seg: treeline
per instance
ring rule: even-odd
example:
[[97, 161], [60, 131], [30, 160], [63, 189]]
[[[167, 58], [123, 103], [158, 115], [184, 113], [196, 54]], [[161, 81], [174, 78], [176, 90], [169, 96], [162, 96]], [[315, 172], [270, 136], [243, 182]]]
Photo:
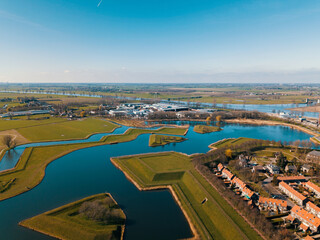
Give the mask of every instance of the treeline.
[[181, 112], [169, 112], [159, 111], [149, 114], [148, 117], [151, 120], [162, 120], [164, 119], [169, 120], [188, 119], [200, 119], [204, 120], [208, 118], [209, 116], [213, 120], [215, 120], [219, 115], [221, 119], [221, 120], [234, 119], [240, 118], [253, 119], [262, 119], [266, 120], [271, 119], [266, 113], [262, 113], [257, 111], [246, 111], [235, 110], [231, 111], [218, 111], [211, 113], [192, 112], [192, 111], [187, 112], [183, 112], [184, 116], [179, 118], [178, 113], [183, 113]]
[[[263, 148], [267, 146], [282, 146], [282, 142], [281, 141], [277, 142], [275, 141], [263, 140], [256, 139], [252, 140], [248, 140], [238, 144], [234, 143], [232, 144], [228, 144], [213, 151], [210, 151], [204, 154], [195, 155], [193, 158], [193, 161], [199, 164], [211, 162], [219, 162], [226, 163], [236, 155], [240, 154], [241, 153], [245, 153], [246, 155], [250, 155], [252, 151], [258, 150]], [[227, 150], [231, 150], [232, 155], [229, 158], [226, 153]]]

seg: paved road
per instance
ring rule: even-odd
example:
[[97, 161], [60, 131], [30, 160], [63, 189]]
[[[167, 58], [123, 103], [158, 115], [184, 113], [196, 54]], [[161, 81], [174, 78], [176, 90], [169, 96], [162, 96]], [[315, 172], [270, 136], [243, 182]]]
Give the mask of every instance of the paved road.
[[285, 195], [276, 187], [272, 184], [272, 181], [273, 177], [268, 177], [262, 182], [262, 186], [264, 189], [264, 190], [273, 195], [275, 195], [279, 196], [280, 199], [285, 200], [288, 202], [288, 206], [293, 207], [295, 204]]

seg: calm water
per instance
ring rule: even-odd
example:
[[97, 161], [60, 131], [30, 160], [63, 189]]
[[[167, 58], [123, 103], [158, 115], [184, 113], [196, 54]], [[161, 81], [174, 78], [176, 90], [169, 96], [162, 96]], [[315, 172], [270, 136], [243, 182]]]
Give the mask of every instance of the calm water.
[[[176, 151], [189, 154], [209, 151], [208, 145], [221, 139], [233, 137], [247, 137], [263, 139], [289, 141], [310, 139], [310, 135], [287, 127], [277, 126], [257, 126], [230, 124], [223, 126], [224, 131], [211, 133], [205, 135], [194, 133], [192, 127], [190, 128], [185, 142], [152, 148], [148, 146], [148, 139], [150, 134], [141, 135], [134, 141], [120, 144], [100, 146], [79, 150], [58, 159], [47, 166], [45, 179], [35, 188], [14, 198], [0, 202], [0, 239], [29, 240], [53, 239], [44, 235], [18, 226], [17, 223], [22, 220], [59, 206], [93, 194], [104, 192], [110, 192], [123, 209], [128, 219], [125, 236], [126, 239], [175, 239], [191, 237], [191, 233], [188, 225], [181, 211], [167, 190], [146, 192], [140, 192], [125, 177], [122, 172], [115, 168], [110, 161], [110, 157], [151, 152], [168, 151]], [[97, 134], [90, 140], [99, 140], [103, 134]], [[122, 127], [118, 132], [125, 131]]]

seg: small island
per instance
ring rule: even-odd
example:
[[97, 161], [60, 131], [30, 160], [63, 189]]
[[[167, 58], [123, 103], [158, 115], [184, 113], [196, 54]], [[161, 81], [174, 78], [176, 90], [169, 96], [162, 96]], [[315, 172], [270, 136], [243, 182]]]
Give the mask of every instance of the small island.
[[158, 146], [162, 146], [170, 143], [174, 143], [181, 142], [187, 140], [187, 139], [182, 137], [172, 136], [165, 135], [151, 134], [149, 140], [149, 146], [153, 147]]
[[102, 193], [85, 198], [77, 201], [52, 210], [20, 222], [19, 225], [45, 234], [59, 239], [68, 240], [78, 240], [80, 235], [83, 240], [107, 239], [105, 240], [123, 239], [123, 235], [125, 226], [125, 221], [126, 217], [125, 215], [111, 195], [107, 193]]
[[200, 125], [195, 125], [194, 128], [194, 132], [196, 132], [202, 134], [214, 132], [220, 131], [223, 130], [219, 127], [214, 126]]

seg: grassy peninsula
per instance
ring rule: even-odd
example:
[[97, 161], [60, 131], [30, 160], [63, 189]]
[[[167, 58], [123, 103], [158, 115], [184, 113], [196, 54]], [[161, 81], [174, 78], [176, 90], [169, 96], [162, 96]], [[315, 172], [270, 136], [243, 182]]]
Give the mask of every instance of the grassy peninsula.
[[[200, 239], [261, 239], [259, 235], [250, 226], [202, 176], [195, 169], [189, 156], [174, 152], [166, 152], [162, 153], [157, 153], [128, 156], [110, 159], [114, 164], [125, 173], [125, 174], [140, 190], [149, 190], [163, 188], [169, 188], [182, 209], [187, 218], [196, 237]], [[203, 205], [202, 202], [206, 197], [208, 199]]]
[[223, 130], [219, 127], [214, 126], [200, 125], [195, 125], [194, 128], [194, 132], [196, 132], [202, 134], [214, 132], [220, 131]]
[[187, 140], [186, 138], [174, 136], [161, 135], [155, 134], [151, 134], [149, 140], [149, 146], [155, 147], [156, 146], [162, 146], [170, 143], [174, 143], [181, 142]]
[[123, 239], [124, 228], [126, 216], [115, 201], [110, 194], [103, 193], [91, 196], [63, 206], [23, 221], [19, 223], [20, 225], [56, 238], [67, 240], [78, 240], [80, 235], [82, 240], [92, 240], [101, 239], [110, 240]]

